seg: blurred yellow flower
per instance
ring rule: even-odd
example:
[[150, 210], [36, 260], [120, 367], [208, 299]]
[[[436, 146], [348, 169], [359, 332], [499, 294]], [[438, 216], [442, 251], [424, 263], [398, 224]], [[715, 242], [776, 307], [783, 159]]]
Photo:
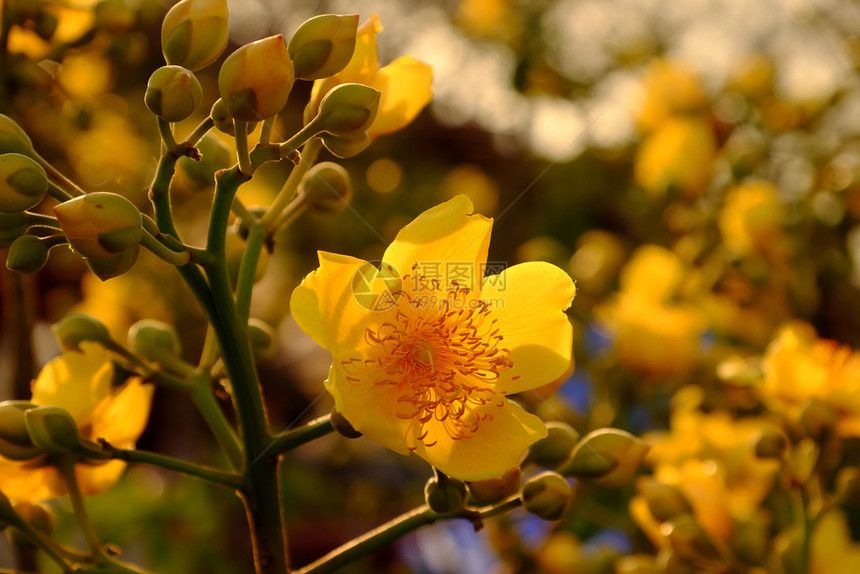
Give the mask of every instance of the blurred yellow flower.
[[571, 278], [559, 268], [543, 262], [522, 263], [485, 278], [485, 264], [493, 220], [472, 213], [472, 201], [462, 195], [426, 211], [401, 230], [385, 252], [380, 270], [364, 260], [320, 251], [320, 267], [305, 278], [292, 295], [291, 310], [300, 327], [334, 356], [326, 387], [335, 399], [335, 408], [367, 437], [399, 453], [413, 452], [449, 476], [467, 480], [498, 478], [518, 464], [521, 453], [547, 433], [543, 421], [507, 400], [504, 396], [544, 386], [568, 374], [571, 368], [572, 327], [564, 313], [576, 292]]
[[860, 571], [860, 544], [853, 541], [845, 513], [836, 507], [817, 518], [811, 540], [809, 574], [854, 574]]
[[[132, 377], [120, 388], [113, 387], [114, 370], [107, 353], [101, 346], [94, 343], [82, 342], [82, 352], [68, 352], [46, 364], [34, 382], [31, 402], [40, 406], [56, 406], [67, 410], [77, 424], [81, 436], [92, 441], [103, 439], [118, 448], [132, 448], [144, 429], [148, 420], [153, 388], [138, 377]], [[0, 490], [14, 503], [39, 501], [67, 495], [67, 487], [54, 467], [43, 465], [43, 456], [27, 461], [13, 461], [0, 457]], [[114, 460], [105, 462], [75, 464], [75, 471], [83, 494], [94, 494], [105, 490], [118, 480], [125, 467], [125, 462]]]
[[35, 30], [19, 26], [12, 26], [9, 31], [8, 42], [8, 52], [13, 53], [21, 53], [26, 55], [34, 61], [39, 61], [46, 57], [54, 46], [76, 41], [92, 28], [95, 22], [95, 14], [91, 6], [96, 2], [79, 2], [74, 6], [64, 6], [57, 3], [42, 3], [39, 9], [44, 11], [48, 18], [57, 18], [57, 26], [49, 41], [40, 37]]
[[346, 83], [361, 83], [382, 92], [377, 115], [367, 133], [373, 138], [400, 130], [410, 123], [432, 99], [432, 70], [430, 66], [408, 55], [400, 57], [384, 67], [379, 66], [376, 35], [383, 30], [379, 17], [375, 14], [359, 27], [353, 56], [346, 68], [331, 77], [315, 81], [312, 90], [309, 106], [315, 110], [324, 96], [335, 86]]
[[457, 9], [456, 20], [467, 32], [480, 36], [490, 38], [504, 38], [513, 36], [521, 32], [522, 25], [514, 4], [511, 0], [461, 0]]
[[731, 189], [726, 194], [724, 206], [720, 213], [718, 222], [725, 246], [736, 255], [747, 255], [755, 252], [764, 253], [772, 253], [777, 249], [783, 222], [785, 218], [785, 207], [779, 196], [779, 191], [773, 184], [763, 181], [753, 181]]
[[672, 116], [678, 113], [692, 112], [701, 109], [706, 103], [704, 91], [700, 79], [684, 63], [674, 60], [655, 60], [649, 67], [642, 80], [643, 99], [638, 118], [638, 122], [642, 131], [649, 131], [659, 126]]
[[711, 128], [704, 119], [697, 117], [674, 117], [666, 120], [647, 137], [638, 150], [634, 168], [634, 180], [653, 197], [661, 197], [671, 190], [676, 190], [687, 196], [693, 196], [701, 190], [710, 178], [712, 165], [716, 151], [716, 142]]

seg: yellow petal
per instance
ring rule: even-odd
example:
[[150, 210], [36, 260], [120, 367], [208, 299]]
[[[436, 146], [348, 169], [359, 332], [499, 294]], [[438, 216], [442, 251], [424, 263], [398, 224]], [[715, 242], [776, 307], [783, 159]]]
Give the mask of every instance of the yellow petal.
[[416, 117], [430, 101], [432, 97], [432, 68], [427, 64], [407, 55], [397, 59], [380, 70], [370, 85], [382, 93], [376, 118], [367, 133], [373, 138], [400, 130], [413, 121]]
[[385, 252], [382, 261], [392, 266], [402, 275], [412, 274], [413, 266], [435, 266], [441, 269], [443, 279], [441, 283], [445, 288], [450, 285], [449, 277], [452, 269], [457, 268], [459, 277], [463, 276], [462, 270], [466, 269], [468, 277], [465, 282], [475, 281], [471, 284], [464, 284], [463, 280], [458, 279], [459, 287], [467, 287], [477, 295], [480, 291], [480, 281], [483, 277], [493, 220], [479, 215], [471, 215], [473, 208], [471, 200], [466, 195], [458, 195], [452, 199], [427, 210], [402, 229]]
[[355, 50], [351, 59], [347, 66], [336, 75], [339, 83], [366, 83], [370, 82], [379, 69], [376, 35], [384, 30], [377, 14], [373, 14], [369, 19], [360, 25], [357, 32]]
[[79, 464], [75, 465], [75, 469], [77, 478], [82, 494], [87, 495], [91, 495], [99, 493], [106, 490], [118, 481], [126, 467], [126, 463], [118, 460], [112, 460], [105, 463], [92, 465], [84, 464]]
[[575, 294], [575, 286], [568, 274], [556, 266], [545, 262], [531, 262], [513, 266], [499, 274], [485, 278], [482, 299], [490, 303], [491, 317], [495, 321], [502, 339], [500, 346], [509, 350], [513, 365], [512, 373], [519, 375], [518, 379], [499, 382], [494, 389], [499, 392], [515, 393], [549, 384], [569, 372], [572, 360], [572, 327], [564, 312], [569, 306]]
[[46, 364], [37, 377], [33, 385], [32, 403], [42, 406], [56, 406], [67, 410], [72, 416], [79, 426], [86, 424], [99, 403], [109, 394], [113, 373], [113, 369], [106, 352], [100, 345], [84, 342], [80, 346], [84, 353], [68, 352]]
[[118, 448], [131, 448], [143, 432], [148, 420], [154, 387], [149, 384], [145, 384], [140, 377], [131, 377], [123, 388], [102, 402], [93, 414], [91, 422], [91, 440], [97, 440], [102, 438], [112, 445]]
[[8, 497], [13, 504], [25, 502], [33, 503], [61, 496], [66, 492], [56, 471], [51, 467], [39, 467], [30, 462], [11, 461], [0, 457], [0, 491]]

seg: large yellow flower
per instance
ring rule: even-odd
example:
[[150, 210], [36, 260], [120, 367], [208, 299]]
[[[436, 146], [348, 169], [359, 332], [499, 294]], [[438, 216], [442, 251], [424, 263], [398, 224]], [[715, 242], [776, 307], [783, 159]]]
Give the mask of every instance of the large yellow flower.
[[335, 407], [355, 428], [369, 438], [399, 453], [413, 452], [449, 476], [467, 480], [498, 478], [517, 465], [524, 449], [547, 434], [543, 422], [504, 397], [543, 386], [567, 374], [572, 366], [572, 328], [564, 313], [575, 293], [574, 283], [563, 270], [544, 262], [523, 263], [484, 278], [492, 220], [472, 213], [472, 202], [462, 195], [426, 211], [401, 230], [384, 254], [381, 270], [359, 259], [320, 251], [320, 267], [304, 279], [291, 297], [292, 314], [303, 330], [334, 356], [326, 387], [335, 399]]
[[318, 106], [324, 95], [337, 85], [348, 83], [361, 83], [382, 92], [377, 115], [372, 125], [367, 131], [371, 138], [397, 131], [409, 124], [432, 99], [432, 67], [408, 55], [401, 57], [381, 68], [378, 59], [376, 35], [383, 30], [379, 17], [375, 13], [359, 27], [353, 57], [344, 69], [331, 77], [315, 81], [312, 90], [311, 99], [312, 105]]
[[[152, 395], [152, 386], [133, 376], [120, 388], [113, 388], [114, 371], [107, 352], [98, 344], [85, 342], [80, 344], [83, 352], [68, 352], [46, 364], [34, 382], [31, 402], [40, 406], [58, 406], [69, 412], [77, 424], [81, 437], [95, 441], [102, 438], [117, 448], [132, 448], [144, 429], [148, 418]], [[44, 466], [44, 456], [27, 461], [11, 461], [0, 456], [0, 490], [14, 503], [39, 501], [64, 496], [68, 491], [55, 467]], [[80, 488], [84, 494], [92, 494], [105, 490], [118, 480], [125, 467], [125, 462], [114, 460], [106, 462], [76, 464], [75, 469]]]

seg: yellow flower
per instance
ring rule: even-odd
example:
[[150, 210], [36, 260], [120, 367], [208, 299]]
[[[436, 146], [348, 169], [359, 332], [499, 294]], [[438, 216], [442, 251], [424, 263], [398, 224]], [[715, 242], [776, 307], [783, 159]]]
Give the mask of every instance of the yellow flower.
[[816, 521], [811, 540], [809, 574], [852, 574], [860, 571], [860, 544], [853, 541], [845, 513], [836, 507], [819, 517]]
[[401, 230], [383, 256], [381, 271], [361, 259], [319, 252], [320, 267], [304, 279], [291, 297], [292, 314], [302, 329], [334, 356], [326, 387], [335, 399], [335, 408], [367, 437], [403, 455], [411, 451], [448, 475], [465, 480], [498, 479], [517, 464], [525, 448], [548, 434], [542, 421], [504, 398], [508, 395], [542, 387], [569, 373], [571, 363], [572, 328], [564, 313], [575, 293], [574, 283], [563, 270], [544, 262], [523, 263], [484, 278], [492, 220], [472, 213], [472, 202], [462, 194], [425, 212]]
[[651, 64], [643, 78], [642, 87], [644, 93], [642, 106], [639, 112], [638, 123], [643, 131], [651, 131], [675, 114], [695, 111], [701, 109], [706, 103], [704, 90], [699, 77], [682, 62], [669, 60], [657, 60]]
[[367, 133], [373, 138], [400, 130], [410, 123], [429, 102], [432, 96], [432, 70], [430, 66], [408, 55], [400, 57], [389, 64], [380, 68], [378, 59], [376, 35], [383, 30], [378, 16], [374, 14], [359, 27], [353, 57], [344, 69], [331, 77], [315, 81], [313, 87], [309, 106], [315, 111], [324, 96], [336, 85], [348, 83], [358, 83], [366, 85], [382, 93], [377, 115]]
[[[113, 387], [113, 368], [107, 353], [101, 346], [94, 343], [82, 342], [80, 346], [83, 352], [68, 352], [46, 364], [34, 382], [31, 402], [40, 406], [58, 406], [69, 412], [77, 424], [81, 437], [90, 440], [104, 439], [116, 448], [132, 448], [144, 429], [148, 418], [153, 388], [138, 377], [132, 377], [119, 389]], [[51, 466], [42, 466], [43, 457], [21, 462], [0, 458], [0, 490], [14, 503], [39, 501], [58, 497], [68, 494], [65, 485], [57, 471]], [[79, 463], [74, 467], [83, 494], [92, 494], [105, 490], [118, 480], [125, 467], [125, 462], [114, 460], [102, 463]]]
[[653, 197], [663, 196], [670, 190], [677, 190], [686, 196], [695, 196], [707, 182], [710, 177], [712, 165], [716, 151], [716, 142], [711, 128], [704, 119], [697, 117], [674, 117], [666, 120], [644, 141], [638, 151], [635, 163], [634, 176], [635, 182]]
[[744, 255], [756, 252], [772, 252], [776, 248], [785, 215], [785, 207], [779, 196], [779, 190], [772, 184], [762, 180], [745, 184], [732, 189], [726, 194], [724, 207], [720, 213], [718, 222], [724, 243], [729, 250], [740, 255]]

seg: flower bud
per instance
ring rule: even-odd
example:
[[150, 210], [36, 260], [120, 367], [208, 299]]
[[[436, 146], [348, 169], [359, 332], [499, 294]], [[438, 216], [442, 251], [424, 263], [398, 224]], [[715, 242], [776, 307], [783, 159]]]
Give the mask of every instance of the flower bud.
[[439, 514], [447, 514], [459, 511], [465, 507], [467, 490], [465, 484], [461, 481], [447, 477], [442, 474], [429, 480], [425, 486], [425, 500], [431, 510]]
[[572, 501], [573, 492], [570, 483], [562, 476], [556, 472], [548, 471], [528, 479], [523, 487], [522, 494], [523, 506], [529, 512], [543, 519], [552, 521], [561, 520], [569, 508]]
[[780, 458], [787, 445], [787, 441], [783, 434], [774, 430], [770, 430], [762, 433], [756, 441], [755, 446], [755, 454], [760, 458]]
[[215, 61], [223, 51], [227, 44], [229, 28], [229, 14], [227, 0], [182, 0], [171, 8], [163, 18], [161, 34], [162, 49], [166, 63], [181, 66], [190, 70], [197, 70]]
[[[232, 156], [229, 149], [216, 137], [207, 133], [196, 146], [202, 157], [196, 161], [190, 157], [184, 156], [178, 160], [178, 165], [185, 183], [194, 190], [203, 190], [213, 186], [215, 182], [214, 177], [216, 172], [222, 169], [226, 169], [231, 164]], [[232, 127], [232, 118], [229, 123]]]
[[326, 14], [314, 17], [304, 22], [295, 32], [289, 42], [288, 51], [294, 65], [296, 77], [306, 80], [313, 80], [327, 77], [341, 71], [350, 61], [354, 52], [359, 18], [357, 14], [351, 15], [342, 15]]
[[346, 169], [339, 165], [331, 162], [321, 162], [313, 167], [302, 180], [301, 189], [306, 196], [309, 207], [321, 213], [334, 214], [339, 213], [345, 210], [353, 194], [351, 179]]
[[149, 361], [156, 362], [163, 362], [179, 355], [180, 349], [178, 337], [175, 329], [172, 325], [156, 320], [147, 319], [136, 322], [130, 329], [128, 334], [129, 346], [134, 353]]
[[[240, 229], [233, 225], [228, 231], [226, 238], [225, 250], [227, 268], [229, 276], [234, 286], [238, 279], [239, 272], [245, 251], [245, 241], [240, 234]], [[268, 266], [269, 252], [266, 248], [260, 251], [254, 275], [254, 282], [256, 283], [264, 277]]]
[[720, 557], [719, 552], [702, 527], [691, 514], [682, 514], [665, 523], [661, 530], [668, 538], [672, 548], [680, 557], [688, 559], [715, 559]]
[[567, 476], [574, 476], [606, 488], [618, 488], [632, 478], [651, 446], [644, 441], [622, 430], [605, 428], [596, 430], [588, 434], [581, 440], [572, 454], [571, 459], [560, 472]]
[[[213, 105], [211, 109], [210, 114], [214, 122], [216, 128], [222, 132], [235, 137], [235, 130], [234, 121], [222, 99], [218, 98]], [[257, 122], [248, 122], [246, 131], [250, 134], [256, 126]]]
[[32, 143], [30, 139], [21, 127], [11, 118], [0, 113], [0, 153], [16, 153], [29, 156], [34, 154]]
[[48, 188], [48, 179], [45, 170], [31, 158], [18, 153], [5, 153], [0, 156], [0, 212], [13, 213], [24, 211], [40, 203], [45, 196]]
[[57, 322], [53, 324], [51, 328], [61, 347], [65, 351], [79, 351], [79, 344], [84, 341], [92, 341], [106, 345], [111, 338], [107, 327], [100, 321], [90, 316], [78, 313], [73, 313], [67, 315]]
[[348, 136], [338, 136], [324, 133], [321, 137], [323, 144], [329, 152], [339, 158], [350, 158], [365, 150], [371, 144], [371, 138], [367, 132], [363, 132], [356, 134], [352, 134]]
[[345, 437], [352, 439], [361, 437], [362, 433], [356, 430], [342, 414], [333, 408], [331, 414], [331, 423], [337, 433]]
[[31, 226], [38, 221], [34, 216], [26, 212], [7, 213], [0, 211], [0, 249], [8, 247], [18, 238], [24, 235]]
[[139, 255], [140, 251], [139, 245], [136, 245], [132, 248], [112, 256], [103, 258], [84, 258], [85, 263], [96, 276], [103, 281], [124, 274], [133, 267]]
[[79, 435], [77, 425], [71, 415], [65, 410], [59, 407], [49, 406], [29, 408], [24, 414], [27, 429], [32, 443], [44, 452], [50, 454], [61, 454], [76, 449], [79, 444]]
[[691, 508], [688, 502], [680, 490], [674, 486], [660, 482], [652, 477], [642, 477], [637, 484], [638, 490], [645, 500], [652, 515], [660, 522], [664, 522], [678, 515], [691, 512]]
[[13, 505], [14, 512], [36, 531], [45, 535], [50, 535], [54, 530], [56, 523], [56, 519], [53, 513], [43, 505], [34, 503], [24, 502]]
[[24, 418], [25, 410], [37, 407], [34, 404], [22, 401], [5, 401], [0, 404], [0, 456], [10, 460], [28, 460], [41, 455], [42, 451], [33, 445]]
[[179, 122], [189, 117], [198, 106], [202, 98], [202, 88], [198, 80], [192, 72], [180, 66], [168, 65], [157, 69], [150, 77], [146, 89], [144, 101], [148, 109], [157, 116], [169, 122]]
[[338, 85], [328, 92], [321, 102], [319, 112], [313, 121], [321, 131], [325, 131], [331, 134], [341, 136], [365, 132], [373, 122], [377, 115], [381, 92], [362, 84], [349, 83]]
[[57, 205], [53, 209], [63, 231], [72, 247], [84, 257], [95, 259], [105, 259], [128, 250], [139, 244], [142, 232], [142, 217], [137, 207], [123, 196], [114, 193], [98, 192], [81, 196]]
[[568, 424], [560, 421], [551, 421], [546, 424], [548, 435], [531, 446], [529, 459], [537, 465], [549, 468], [556, 468], [568, 460], [580, 437], [579, 433]]
[[832, 435], [838, 416], [834, 408], [825, 402], [818, 399], [811, 399], [804, 404], [801, 410], [800, 417], [800, 422], [809, 437], [817, 441], [821, 441]]
[[521, 468], [515, 467], [506, 472], [501, 478], [470, 482], [469, 489], [471, 495], [475, 502], [481, 505], [493, 504], [498, 502], [513, 495], [519, 490], [521, 477]]
[[50, 248], [47, 243], [38, 237], [30, 235], [23, 235], [12, 242], [7, 254], [6, 265], [9, 270], [21, 273], [34, 273], [40, 270], [47, 262]]
[[294, 81], [294, 71], [283, 36], [279, 34], [240, 47], [227, 58], [222, 65], [218, 78], [220, 96], [230, 116], [239, 121], [252, 122], [264, 119], [278, 114], [285, 106]]
[[277, 350], [277, 336], [275, 330], [269, 325], [260, 319], [254, 318], [250, 318], [248, 324], [248, 336], [253, 354], [256, 360], [260, 362], [265, 361], [272, 357]]

